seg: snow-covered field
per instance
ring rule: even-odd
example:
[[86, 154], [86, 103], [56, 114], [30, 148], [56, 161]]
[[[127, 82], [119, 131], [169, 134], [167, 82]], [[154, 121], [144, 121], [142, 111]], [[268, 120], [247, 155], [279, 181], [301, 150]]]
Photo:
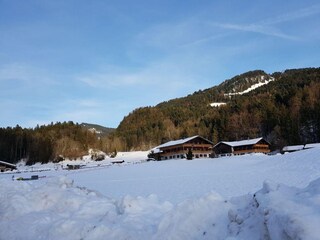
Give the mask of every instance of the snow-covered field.
[[[118, 153], [117, 159], [109, 159], [99, 162], [92, 162], [89, 157], [76, 163], [85, 166], [78, 170], [63, 170], [68, 165], [76, 162], [62, 162], [63, 166], [55, 164], [37, 165], [30, 167], [20, 166], [21, 173], [0, 173], [0, 239], [154, 239], [320, 239], [320, 147], [288, 154], [271, 156], [261, 155], [248, 155], [213, 159], [177, 160], [170, 160], [158, 162], [145, 162], [147, 152]], [[39, 175], [39, 180], [17, 181], [18, 177], [29, 178], [33, 175]], [[122, 164], [112, 164], [111, 161], [125, 160]]]

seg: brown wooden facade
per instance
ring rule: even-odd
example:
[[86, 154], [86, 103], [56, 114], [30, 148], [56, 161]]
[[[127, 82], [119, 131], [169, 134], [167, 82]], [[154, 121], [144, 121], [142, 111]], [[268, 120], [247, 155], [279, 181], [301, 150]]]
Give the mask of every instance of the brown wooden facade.
[[195, 136], [190, 138], [173, 141], [166, 143], [157, 147], [159, 150], [160, 159], [162, 160], [173, 159], [181, 159], [186, 158], [186, 155], [188, 152], [190, 148], [193, 154], [193, 158], [203, 158], [210, 157], [212, 152], [212, 146], [213, 146], [212, 142], [202, 137], [198, 136]]
[[214, 146], [214, 152], [216, 156], [221, 156], [240, 155], [252, 153], [265, 153], [265, 154], [270, 152], [270, 143], [265, 140], [262, 138], [257, 138], [259, 139], [254, 139], [241, 141], [233, 142], [220, 142]]

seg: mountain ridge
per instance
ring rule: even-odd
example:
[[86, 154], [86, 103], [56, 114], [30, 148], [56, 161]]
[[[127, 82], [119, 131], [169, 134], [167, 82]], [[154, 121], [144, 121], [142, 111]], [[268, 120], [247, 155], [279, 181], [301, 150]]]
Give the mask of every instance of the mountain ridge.
[[[147, 149], [147, 147], [154, 146], [166, 141], [182, 138], [194, 135], [201, 135], [214, 142], [221, 140], [238, 140], [263, 136], [273, 143], [277, 148], [287, 144], [297, 144], [305, 142], [319, 141], [320, 127], [317, 121], [320, 114], [319, 106], [320, 98], [320, 68], [303, 68], [301, 69], [293, 69], [268, 74], [261, 70], [250, 71], [236, 76], [210, 88], [197, 91], [187, 96], [162, 102], [153, 107], [144, 107], [136, 109], [124, 118], [116, 130], [116, 136], [122, 139], [128, 149]], [[209, 105], [215, 102], [226, 102], [223, 107], [213, 107]], [[256, 84], [261, 84], [261, 86], [245, 93], [244, 91]], [[242, 95], [238, 94], [228, 95], [235, 92], [244, 92]], [[297, 120], [293, 117], [296, 113]], [[304, 108], [301, 106], [309, 106]]]

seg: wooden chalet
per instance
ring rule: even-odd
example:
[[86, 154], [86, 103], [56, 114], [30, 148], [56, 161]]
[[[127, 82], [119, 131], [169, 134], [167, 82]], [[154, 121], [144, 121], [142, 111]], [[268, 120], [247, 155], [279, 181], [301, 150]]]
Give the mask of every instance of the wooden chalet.
[[168, 142], [158, 146], [157, 147], [153, 149], [154, 153], [158, 154], [160, 160], [175, 159], [179, 159], [186, 158], [186, 154], [188, 153], [189, 149], [191, 149], [193, 156], [193, 158], [206, 158], [211, 156], [213, 143], [210, 141], [202, 137], [197, 135], [192, 137], [187, 138]]
[[265, 153], [265, 154], [270, 152], [270, 143], [265, 140], [262, 138], [258, 138], [254, 139], [247, 140], [228, 142], [222, 141], [216, 144], [213, 148], [215, 155], [219, 157], [219, 156], [223, 156], [240, 155], [252, 153]]
[[0, 161], [0, 172], [11, 171], [17, 169], [16, 165], [6, 162], [2, 161]]

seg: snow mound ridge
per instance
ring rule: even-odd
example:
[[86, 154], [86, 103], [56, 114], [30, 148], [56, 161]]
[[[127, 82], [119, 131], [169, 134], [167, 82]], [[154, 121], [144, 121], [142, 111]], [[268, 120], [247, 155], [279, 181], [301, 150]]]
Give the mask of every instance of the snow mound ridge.
[[42, 186], [36, 186], [28, 182], [19, 182], [7, 180], [0, 180], [0, 235], [2, 239], [161, 239], [301, 239], [319, 239], [320, 205], [320, 178], [310, 183], [306, 188], [301, 189], [265, 181], [261, 190], [252, 195], [250, 194], [226, 200], [216, 193], [211, 193], [201, 198], [187, 200], [175, 205], [168, 202], [160, 202], [155, 194], [145, 198], [127, 196], [119, 200], [110, 199], [96, 192], [83, 188], [75, 186], [72, 180], [65, 177], [52, 179]]

